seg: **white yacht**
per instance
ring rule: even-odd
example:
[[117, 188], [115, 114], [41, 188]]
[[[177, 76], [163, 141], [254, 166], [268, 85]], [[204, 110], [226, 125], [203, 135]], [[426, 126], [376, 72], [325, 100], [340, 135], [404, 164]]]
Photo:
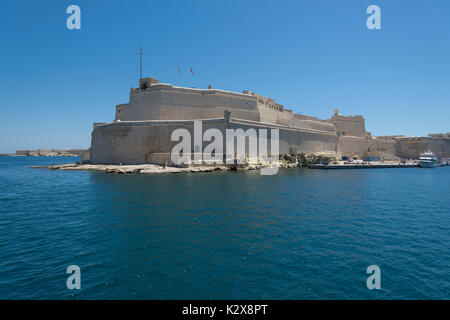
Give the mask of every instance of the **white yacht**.
[[431, 151], [427, 151], [427, 152], [421, 154], [419, 160], [419, 166], [423, 168], [433, 168], [438, 166], [437, 158], [435, 156]]

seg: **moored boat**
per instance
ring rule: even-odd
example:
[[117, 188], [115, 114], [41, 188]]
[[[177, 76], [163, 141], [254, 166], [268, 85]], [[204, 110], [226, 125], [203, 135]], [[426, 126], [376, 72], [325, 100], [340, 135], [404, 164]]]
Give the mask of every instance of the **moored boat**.
[[426, 152], [421, 154], [419, 160], [419, 166], [422, 168], [434, 168], [438, 166], [438, 161], [434, 154], [430, 151], [428, 151]]

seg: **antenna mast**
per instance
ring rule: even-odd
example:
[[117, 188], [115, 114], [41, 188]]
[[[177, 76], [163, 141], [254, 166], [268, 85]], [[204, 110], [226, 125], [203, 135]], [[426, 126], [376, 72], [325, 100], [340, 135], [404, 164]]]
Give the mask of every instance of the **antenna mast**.
[[143, 52], [142, 47], [142, 40], [140, 40], [140, 49], [138, 53], [140, 57], [140, 79], [142, 79], [142, 64], [143, 66], [142, 59], [143, 55], [149, 54], [151, 52]]

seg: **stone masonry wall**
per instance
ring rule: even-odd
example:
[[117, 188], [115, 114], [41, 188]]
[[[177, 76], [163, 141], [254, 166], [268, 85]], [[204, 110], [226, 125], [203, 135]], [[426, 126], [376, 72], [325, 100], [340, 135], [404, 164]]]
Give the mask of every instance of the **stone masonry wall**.
[[411, 159], [418, 159], [421, 153], [428, 151], [432, 152], [439, 158], [446, 158], [450, 157], [450, 138], [440, 138], [418, 137], [413, 137], [409, 138], [400, 138], [396, 139], [397, 143], [396, 150], [397, 155], [402, 158]]
[[132, 89], [130, 93], [130, 103], [116, 106], [116, 120], [127, 121], [158, 120], [182, 120], [205, 119], [223, 117], [224, 111], [227, 110], [231, 111], [235, 117], [256, 121], [260, 121], [259, 113], [257, 108], [256, 97], [252, 96], [213, 89], [200, 89], [180, 88], [165, 84], [158, 84], [144, 90], [137, 89]]
[[348, 117], [340, 115], [335, 115], [330, 119], [323, 121], [335, 124], [338, 134], [342, 136], [348, 136], [365, 137], [366, 133], [365, 124], [365, 119], [361, 116], [348, 116]]
[[379, 139], [375, 138], [371, 138], [366, 140], [366, 151], [365, 156], [375, 156], [383, 158], [386, 160], [393, 160], [398, 159], [397, 152], [397, 141], [395, 140]]
[[[138, 164], [151, 163], [162, 164], [166, 162], [170, 163], [170, 153], [178, 141], [171, 141], [171, 135], [174, 130], [180, 128], [186, 128], [191, 134], [193, 140], [193, 131], [194, 121], [139, 121], [137, 122], [118, 122], [96, 126], [92, 134], [91, 155], [91, 162], [101, 164]], [[331, 155], [336, 155], [337, 147], [337, 134], [330, 132], [320, 132], [308, 130], [294, 129], [276, 125], [268, 126], [256, 122], [234, 119], [228, 123], [222, 119], [202, 121], [203, 132], [210, 128], [218, 128], [225, 138], [227, 129], [265, 129], [278, 128], [280, 137], [279, 144], [280, 155], [291, 152], [304, 152], [327, 153]], [[203, 149], [209, 142], [203, 142]], [[192, 151], [194, 153], [192, 141]]]
[[365, 142], [366, 144], [365, 138], [361, 137], [347, 136], [339, 136], [338, 145], [338, 152], [340, 156], [344, 156], [362, 158], [364, 155], [366, 147], [365, 146]]

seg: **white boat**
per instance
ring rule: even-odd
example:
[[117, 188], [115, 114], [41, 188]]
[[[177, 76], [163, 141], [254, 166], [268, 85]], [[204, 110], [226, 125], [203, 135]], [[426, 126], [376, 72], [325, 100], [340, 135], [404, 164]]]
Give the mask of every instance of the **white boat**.
[[438, 162], [436, 157], [435, 156], [431, 151], [427, 151], [427, 152], [420, 154], [419, 162], [419, 166], [423, 168], [434, 168], [438, 166]]

